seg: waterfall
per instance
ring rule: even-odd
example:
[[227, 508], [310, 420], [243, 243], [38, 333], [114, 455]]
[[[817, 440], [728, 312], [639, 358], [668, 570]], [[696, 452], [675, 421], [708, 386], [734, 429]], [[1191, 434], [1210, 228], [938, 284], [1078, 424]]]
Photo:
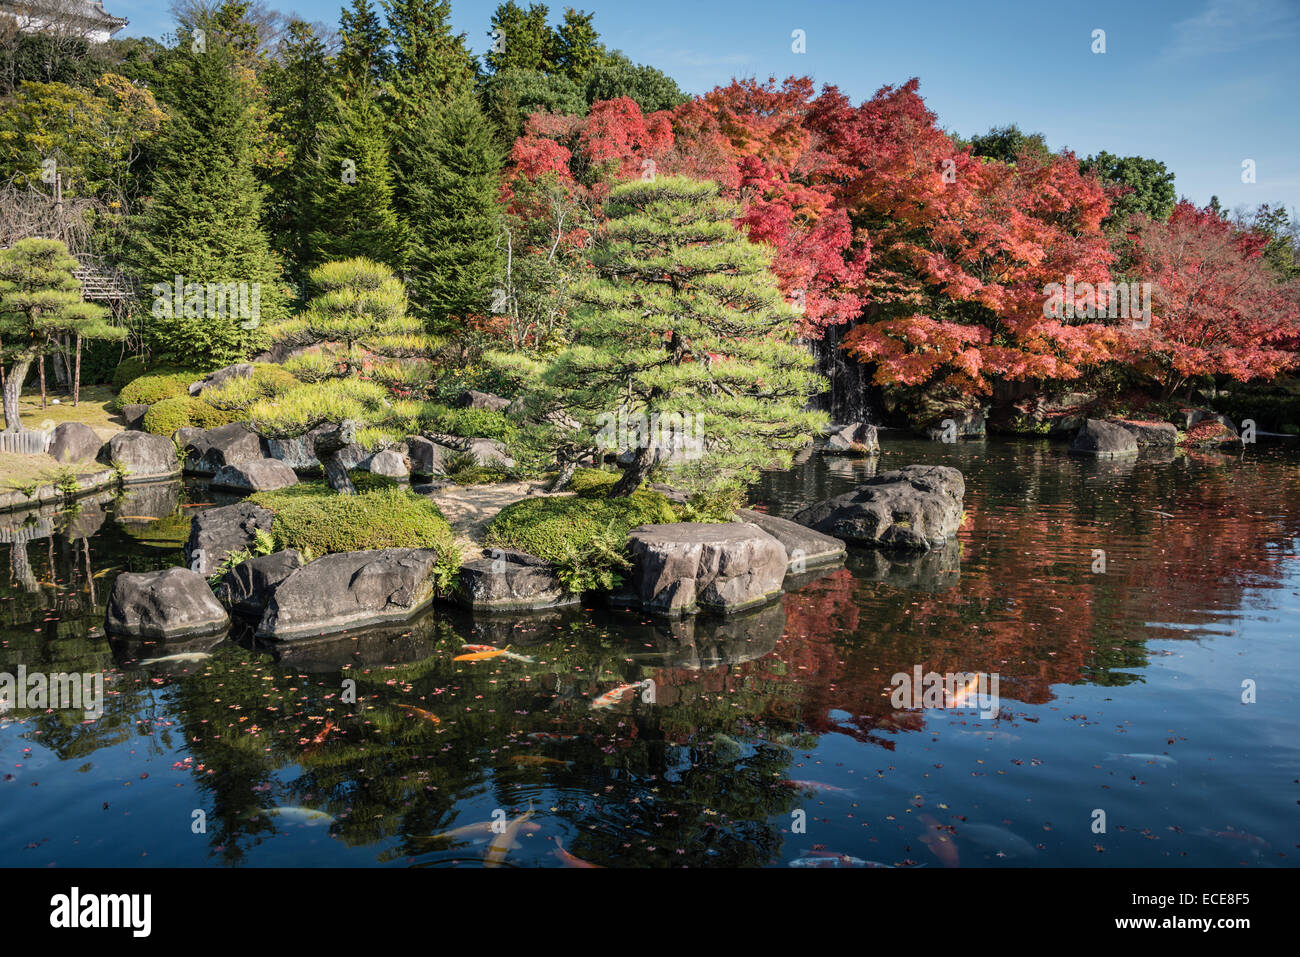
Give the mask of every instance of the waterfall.
[[867, 368], [841, 348], [842, 341], [851, 326], [846, 324], [827, 328], [822, 338], [801, 340], [816, 359], [816, 371], [828, 379], [830, 386], [829, 391], [813, 397], [809, 404], [810, 408], [828, 412], [832, 423], [862, 422], [879, 425], [883, 423], [877, 390], [870, 385]]

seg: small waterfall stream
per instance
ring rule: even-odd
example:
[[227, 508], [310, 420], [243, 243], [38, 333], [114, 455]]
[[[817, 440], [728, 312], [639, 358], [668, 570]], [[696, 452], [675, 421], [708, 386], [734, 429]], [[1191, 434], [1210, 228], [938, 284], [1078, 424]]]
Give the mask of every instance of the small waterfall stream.
[[832, 423], [864, 422], [878, 425], [882, 424], [882, 413], [876, 388], [870, 384], [867, 369], [840, 346], [850, 325], [829, 327], [821, 339], [806, 339], [802, 341], [816, 359], [816, 370], [830, 381], [830, 390], [815, 397], [810, 402], [811, 407], [829, 413]]

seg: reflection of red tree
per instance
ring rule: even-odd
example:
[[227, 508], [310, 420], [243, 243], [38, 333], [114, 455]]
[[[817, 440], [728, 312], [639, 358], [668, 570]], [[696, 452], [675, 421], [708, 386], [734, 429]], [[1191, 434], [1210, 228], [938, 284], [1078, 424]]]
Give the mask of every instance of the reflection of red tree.
[[[1096, 502], [1076, 502], [1069, 513], [1040, 502], [992, 502], [980, 484], [968, 482], [971, 522], [958, 534], [964, 549], [958, 583], [939, 592], [905, 591], [839, 570], [783, 598], [787, 628], [773, 652], [761, 659], [702, 672], [666, 668], [657, 674], [667, 703], [743, 692], [761, 697], [760, 719], [817, 733], [836, 731], [887, 744], [890, 732], [922, 729], [925, 714], [894, 712], [887, 693], [894, 672], [997, 672], [1002, 699], [1040, 705], [1054, 699], [1053, 685], [1076, 683], [1114, 666], [1123, 671], [1144, 662], [1135, 640], [1188, 637], [1188, 629], [1220, 623], [1225, 613], [1241, 607], [1247, 587], [1277, 587], [1288, 545], [1300, 531], [1293, 503], [1300, 500], [1300, 476], [1246, 464], [1199, 471], [1191, 482], [1163, 469], [1125, 478], [1133, 498], [1068, 489], [1065, 494], [1096, 494]], [[1093, 574], [1094, 548], [1107, 552], [1106, 572]], [[849, 720], [836, 722], [830, 712], [848, 712]]]

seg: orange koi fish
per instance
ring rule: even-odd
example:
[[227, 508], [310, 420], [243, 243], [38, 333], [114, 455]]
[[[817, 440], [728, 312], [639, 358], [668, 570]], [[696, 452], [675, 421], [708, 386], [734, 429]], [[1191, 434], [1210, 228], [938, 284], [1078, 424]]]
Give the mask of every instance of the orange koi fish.
[[430, 721], [435, 724], [440, 724], [441, 720], [436, 714], [418, 707], [406, 704], [398, 703], [397, 707], [407, 710], [420, 717]]
[[583, 868], [604, 869], [601, 865], [596, 864], [580, 859], [573, 855], [564, 848], [559, 838], [557, 836], [554, 840], [557, 846], [555, 854], [564, 864], [564, 866], [572, 868]]
[[920, 818], [927, 831], [919, 838], [941, 862], [946, 867], [959, 868], [959, 855], [951, 833], [946, 831], [932, 816], [923, 813]]
[[619, 703], [630, 693], [639, 690], [644, 686], [644, 682], [633, 682], [633, 683], [621, 685], [603, 694], [593, 701], [591, 707], [593, 709], [608, 709]]
[[323, 744], [330, 731], [338, 729], [332, 721], [327, 720], [320, 733], [311, 740], [311, 746], [318, 746]]
[[473, 652], [456, 656], [452, 659], [454, 662], [467, 661], [476, 661], [489, 659], [506, 655], [509, 645], [506, 649], [492, 648], [489, 650]]

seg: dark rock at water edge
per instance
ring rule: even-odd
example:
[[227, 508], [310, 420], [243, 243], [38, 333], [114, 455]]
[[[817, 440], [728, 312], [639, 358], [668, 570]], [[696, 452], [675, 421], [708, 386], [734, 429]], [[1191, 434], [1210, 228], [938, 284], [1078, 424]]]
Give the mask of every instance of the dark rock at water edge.
[[199, 511], [192, 519], [190, 534], [185, 547], [185, 560], [189, 568], [205, 576], [213, 574], [231, 553], [246, 549], [255, 541], [257, 531], [271, 532], [273, 512], [250, 502], [239, 502], [231, 505]]
[[646, 611], [672, 616], [704, 610], [731, 613], [761, 604], [780, 593], [789, 559], [782, 543], [752, 523], [682, 523], [640, 526], [629, 532], [629, 548], [633, 567], [628, 575], [628, 590]]
[[1138, 443], [1135, 433], [1117, 423], [1106, 420], [1094, 419], [1086, 419], [1083, 426], [1076, 435], [1070, 448], [1071, 453], [1107, 458], [1120, 456], [1137, 455]]
[[157, 572], [119, 574], [115, 580], [107, 603], [105, 630], [110, 634], [151, 639], [170, 639], [218, 633], [228, 628], [231, 621], [225, 610], [216, 599], [203, 576], [186, 568], [170, 568]]
[[289, 549], [281, 552], [251, 558], [230, 569], [222, 578], [215, 591], [217, 599], [233, 613], [248, 617], [260, 618], [276, 588], [295, 571], [304, 565], [297, 550]]
[[110, 465], [115, 461], [119, 462], [128, 470], [124, 482], [147, 481], [179, 475], [180, 471], [175, 445], [166, 437], [135, 431], [123, 431], [113, 436], [100, 452], [100, 461]]
[[911, 465], [900, 470], [881, 473], [866, 481], [855, 490], [803, 509], [793, 517], [796, 522], [853, 544], [919, 550], [938, 548], [955, 535], [963, 519], [964, 479], [958, 470], [950, 467]]
[[263, 454], [260, 437], [243, 423], [237, 422], [205, 430], [200, 434], [189, 439], [185, 446], [186, 457], [185, 470], [201, 474], [215, 474], [224, 466], [242, 464], [263, 458]]
[[779, 541], [786, 550], [788, 558], [788, 573], [800, 574], [810, 568], [838, 562], [844, 559], [847, 549], [841, 540], [821, 533], [796, 522], [749, 509], [740, 509], [736, 516], [742, 521], [752, 523]]
[[833, 454], [851, 456], [877, 454], [880, 450], [877, 426], [859, 422], [839, 427], [832, 427], [824, 445], [818, 450], [825, 454]]
[[498, 612], [542, 609], [577, 603], [581, 597], [566, 591], [548, 562], [527, 553], [511, 549], [485, 550], [486, 557], [466, 562], [461, 566], [457, 594], [460, 603], [476, 611]]
[[260, 459], [240, 464], [223, 466], [212, 478], [211, 485], [216, 488], [224, 488], [244, 492], [252, 492], [284, 488], [298, 483], [298, 478], [293, 469], [283, 462], [275, 459]]
[[433, 549], [396, 548], [326, 555], [291, 573], [275, 590], [256, 631], [257, 637], [278, 640], [330, 632], [408, 618], [431, 601], [436, 591], [435, 568], [439, 554]]

